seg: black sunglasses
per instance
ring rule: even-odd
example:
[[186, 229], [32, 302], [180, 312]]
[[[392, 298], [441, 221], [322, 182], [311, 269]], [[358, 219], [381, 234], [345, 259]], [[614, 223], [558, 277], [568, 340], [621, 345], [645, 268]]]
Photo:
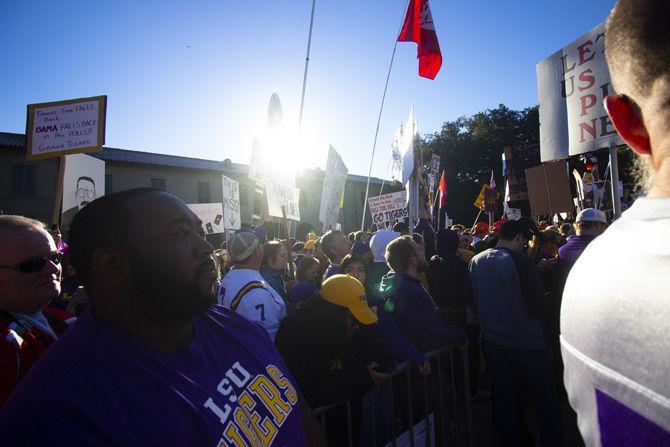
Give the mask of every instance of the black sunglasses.
[[32, 273], [40, 271], [49, 261], [57, 265], [61, 264], [62, 256], [62, 252], [54, 252], [49, 255], [40, 257], [36, 257], [30, 258], [18, 264], [10, 265], [0, 265], [0, 268], [5, 268], [18, 270], [22, 273]]

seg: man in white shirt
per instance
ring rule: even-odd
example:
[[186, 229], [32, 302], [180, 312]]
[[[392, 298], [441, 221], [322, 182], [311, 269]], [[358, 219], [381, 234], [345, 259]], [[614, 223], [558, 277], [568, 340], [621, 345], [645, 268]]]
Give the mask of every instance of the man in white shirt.
[[231, 236], [227, 242], [228, 253], [234, 265], [222, 280], [217, 301], [224, 306], [231, 309], [250, 320], [259, 323], [266, 331], [273, 341], [281, 321], [286, 315], [286, 306], [280, 295], [264, 280], [259, 271], [263, 255], [263, 246], [257, 236], [252, 232], [243, 230]]
[[605, 105], [617, 131], [635, 153], [648, 181], [644, 185], [647, 196], [637, 200], [605, 233], [589, 244], [572, 269], [565, 288], [561, 312], [561, 343], [565, 369], [564, 380], [571, 404], [578, 414], [579, 428], [587, 446], [670, 446], [670, 239], [666, 236], [670, 225], [670, 26], [670, 2], [654, 0], [619, 0], [609, 17], [605, 37], [606, 56], [616, 94], [606, 97]]

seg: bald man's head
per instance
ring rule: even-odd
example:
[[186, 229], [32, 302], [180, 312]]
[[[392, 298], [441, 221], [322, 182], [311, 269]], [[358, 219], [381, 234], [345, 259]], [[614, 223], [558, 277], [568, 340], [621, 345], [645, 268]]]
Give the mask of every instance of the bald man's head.
[[605, 106], [617, 131], [631, 149], [639, 155], [637, 159], [639, 182], [649, 197], [670, 197], [670, 25], [670, 0], [618, 0], [608, 19], [605, 37], [606, 56], [613, 85], [617, 93], [605, 98]]
[[[659, 82], [667, 83], [670, 76], [670, 27], [668, 23], [670, 19], [670, 2], [661, 0], [618, 0], [607, 21], [606, 38], [606, 55], [613, 83], [616, 91], [632, 97], [638, 102], [654, 94]], [[666, 93], [670, 96], [670, 91]]]

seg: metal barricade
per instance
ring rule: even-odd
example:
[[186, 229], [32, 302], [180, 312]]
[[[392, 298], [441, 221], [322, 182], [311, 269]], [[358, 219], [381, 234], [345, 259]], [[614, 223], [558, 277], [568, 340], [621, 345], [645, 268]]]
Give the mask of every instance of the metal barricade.
[[[471, 404], [469, 395], [470, 383], [467, 343], [460, 346], [449, 346], [424, 353], [438, 371], [432, 370], [430, 375], [413, 375], [414, 370], [408, 362], [401, 363], [389, 374], [390, 378], [388, 383], [377, 385], [376, 390], [380, 391], [382, 387], [387, 387], [390, 394], [391, 439], [384, 440], [384, 445], [390, 444], [394, 447], [398, 445], [398, 419], [396, 400], [396, 394], [404, 388], [406, 393], [405, 424], [410, 446], [414, 447], [415, 423], [414, 404], [423, 405], [423, 414], [425, 446], [436, 446], [439, 438], [440, 445], [446, 445], [450, 434], [448, 430], [447, 399], [445, 395], [445, 380], [451, 383], [451, 394], [450, 399], [453, 406], [453, 424], [455, 432], [455, 445], [470, 447], [472, 424]], [[353, 439], [351, 401], [342, 401], [331, 405], [317, 408], [314, 412], [325, 432], [327, 413], [346, 405], [347, 431], [348, 447], [356, 446], [358, 441]], [[369, 409], [370, 417], [372, 446], [376, 447], [380, 445], [377, 435], [377, 419], [380, 413], [374, 404], [371, 392], [367, 396], [370, 402]], [[430, 421], [431, 413], [436, 430], [436, 437], [432, 436]], [[437, 388], [437, 402], [430, 400], [435, 388]], [[448, 358], [449, 368], [445, 372], [445, 362]], [[419, 385], [421, 393], [414, 392]]]

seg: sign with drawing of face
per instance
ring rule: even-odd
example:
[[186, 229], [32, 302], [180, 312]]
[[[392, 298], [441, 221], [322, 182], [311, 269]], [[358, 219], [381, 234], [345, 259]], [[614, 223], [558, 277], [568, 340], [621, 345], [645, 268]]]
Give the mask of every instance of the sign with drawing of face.
[[104, 195], [105, 187], [105, 162], [89, 155], [81, 154], [65, 155], [65, 165], [63, 181], [63, 192], [61, 226], [67, 229], [73, 218], [76, 213], [97, 198]]

